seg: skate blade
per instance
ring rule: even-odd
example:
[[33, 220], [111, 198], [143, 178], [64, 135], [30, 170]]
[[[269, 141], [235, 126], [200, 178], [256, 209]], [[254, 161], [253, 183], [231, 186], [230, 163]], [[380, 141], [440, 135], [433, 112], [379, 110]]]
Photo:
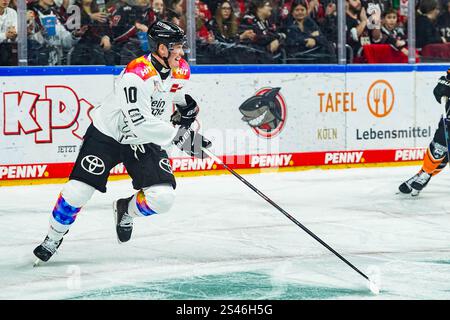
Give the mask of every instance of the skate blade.
[[397, 192], [396, 190], [395, 194], [400, 196], [407, 197], [411, 196], [412, 189], [410, 192], [403, 192], [397, 189]]
[[[115, 224], [115, 229], [117, 225], [117, 208], [116, 210], [117, 206], [116, 205], [117, 201], [114, 201], [113, 204], [113, 212]], [[123, 243], [119, 240], [118, 234], [117, 236], [117, 231], [116, 233], [116, 238], [118, 243], [121, 244]]]
[[417, 190], [413, 190], [411, 193], [412, 198], [413, 197], [415, 197], [419, 196], [419, 195], [421, 191]]

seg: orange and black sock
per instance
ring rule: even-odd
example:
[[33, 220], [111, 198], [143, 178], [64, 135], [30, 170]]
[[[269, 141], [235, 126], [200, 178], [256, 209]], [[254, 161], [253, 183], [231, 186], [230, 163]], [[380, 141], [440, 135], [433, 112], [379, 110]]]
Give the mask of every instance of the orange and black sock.
[[443, 167], [444, 168], [448, 161], [445, 156], [436, 159], [433, 155], [429, 147], [424, 157], [422, 168], [422, 170], [429, 174], [433, 176], [437, 174], [442, 171]]

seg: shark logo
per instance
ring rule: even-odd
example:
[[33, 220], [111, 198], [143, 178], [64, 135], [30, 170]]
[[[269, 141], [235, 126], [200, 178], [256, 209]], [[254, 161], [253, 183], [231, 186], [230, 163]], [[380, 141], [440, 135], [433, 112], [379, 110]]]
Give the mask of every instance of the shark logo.
[[246, 122], [257, 135], [266, 138], [272, 138], [279, 134], [283, 128], [286, 120], [286, 105], [284, 99], [279, 92], [281, 88], [278, 87], [274, 88], [264, 88], [256, 92], [254, 96], [243, 102], [239, 108], [240, 111], [243, 115], [242, 120]]

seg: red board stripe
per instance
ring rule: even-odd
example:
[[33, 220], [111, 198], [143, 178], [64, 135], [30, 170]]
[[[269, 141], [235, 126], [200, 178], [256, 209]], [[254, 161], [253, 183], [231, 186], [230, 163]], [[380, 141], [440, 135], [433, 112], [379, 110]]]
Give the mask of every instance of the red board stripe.
[[[219, 157], [233, 169], [265, 168], [282, 167], [311, 166], [329, 166], [346, 164], [404, 162], [422, 160], [426, 149], [422, 148], [411, 148], [407, 149], [367, 150], [312, 152], [249, 155], [235, 156], [225, 156]], [[36, 163], [34, 164], [16, 164], [0, 165], [0, 180], [46, 179], [49, 178], [67, 178], [73, 167], [73, 163]], [[215, 163], [212, 159], [206, 159], [184, 158], [170, 158], [172, 166], [174, 172], [207, 171], [222, 170], [223, 168]], [[121, 175], [126, 174], [125, 168], [121, 165], [112, 170], [111, 175]]]

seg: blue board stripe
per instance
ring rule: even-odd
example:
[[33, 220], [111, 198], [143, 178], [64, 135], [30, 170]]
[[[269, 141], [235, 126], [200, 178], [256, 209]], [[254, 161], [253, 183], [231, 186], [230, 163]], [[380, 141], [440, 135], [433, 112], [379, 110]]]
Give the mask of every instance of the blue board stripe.
[[[409, 72], [416, 71], [421, 72], [446, 71], [450, 66], [450, 62], [447, 64], [416, 64], [412, 65], [408, 64], [364, 64], [358, 65], [354, 64], [348, 65], [211, 65], [191, 66], [191, 70], [193, 74], [241, 74], [264, 73], [350, 73], [373, 72]], [[54, 75], [58, 76], [71, 75], [118, 75], [122, 70], [124, 66], [48, 66], [44, 67], [0, 67], [0, 76], [49, 76]]]

